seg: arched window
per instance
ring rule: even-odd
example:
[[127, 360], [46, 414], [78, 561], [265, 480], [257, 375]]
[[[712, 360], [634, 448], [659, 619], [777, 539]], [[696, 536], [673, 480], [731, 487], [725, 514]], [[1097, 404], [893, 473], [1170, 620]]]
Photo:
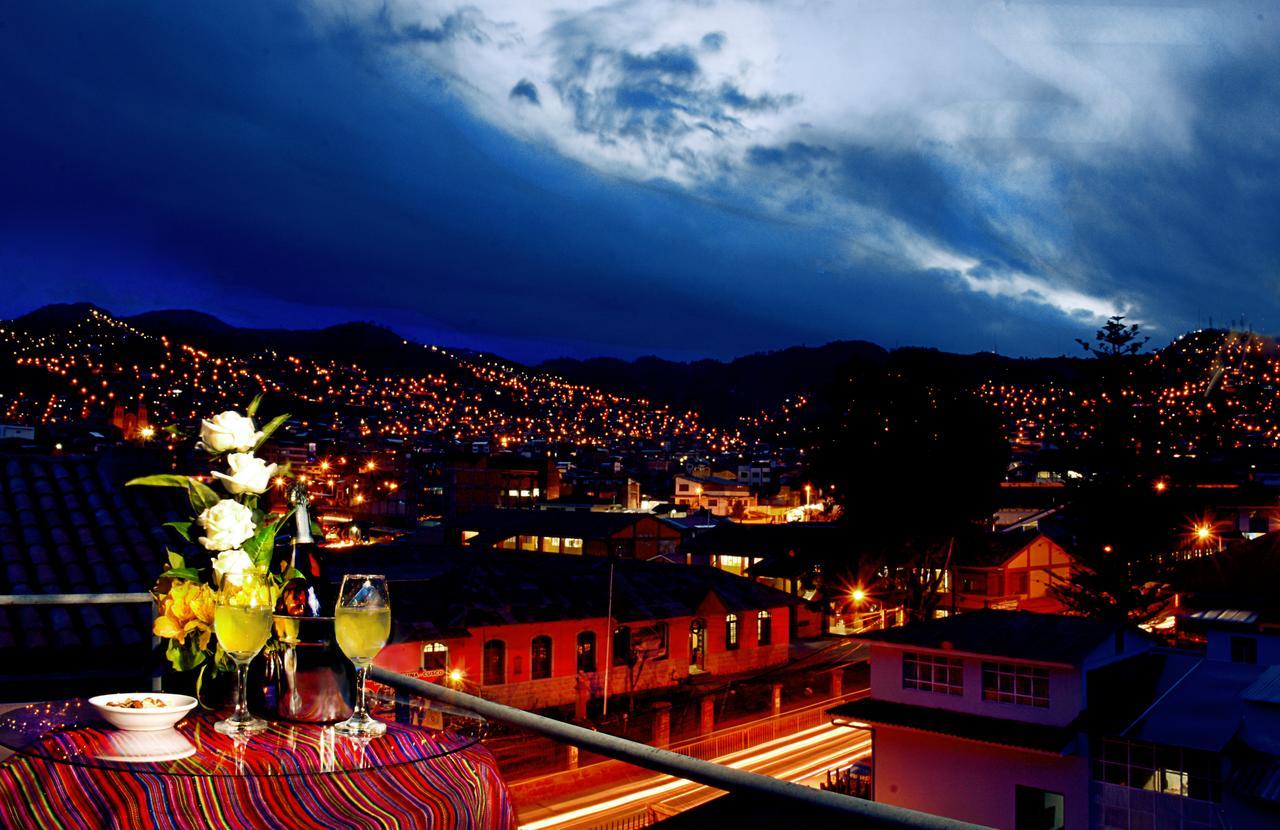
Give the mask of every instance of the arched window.
[[542, 635], [532, 638], [530, 667], [532, 679], [543, 679], [551, 677], [552, 671], [552, 641], [550, 636]]
[[739, 648], [739, 618], [735, 613], [726, 614], [725, 623], [725, 646], [726, 650], [733, 650]]
[[757, 615], [757, 644], [762, 646], [771, 644], [771, 615], [769, 611], [765, 610], [760, 610]]
[[429, 642], [422, 645], [421, 667], [426, 677], [431, 678], [442, 678], [446, 675], [448, 667], [448, 646], [441, 642]]
[[505, 683], [505, 643], [500, 640], [490, 640], [485, 643], [483, 649], [483, 666], [482, 681], [483, 685], [500, 685]]
[[596, 672], [596, 634], [591, 631], [584, 631], [577, 634], [577, 671], [582, 672]]
[[631, 637], [631, 629], [624, 625], [616, 628], [613, 635], [612, 654], [612, 665], [617, 666], [623, 666], [630, 665], [632, 660]]

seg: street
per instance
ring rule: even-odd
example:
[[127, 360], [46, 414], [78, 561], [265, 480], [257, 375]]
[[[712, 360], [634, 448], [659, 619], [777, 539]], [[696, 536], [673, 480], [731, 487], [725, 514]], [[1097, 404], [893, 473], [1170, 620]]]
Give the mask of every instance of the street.
[[[665, 811], [678, 812], [692, 808], [720, 795], [720, 790], [664, 775], [656, 776], [612, 787], [600, 788], [552, 803], [539, 805], [521, 812], [521, 830], [582, 830], [611, 825], [644, 815], [652, 804]], [[717, 763], [815, 787], [825, 780], [826, 770], [847, 766], [871, 754], [871, 740], [869, 731], [824, 724], [748, 749], [713, 759]]]

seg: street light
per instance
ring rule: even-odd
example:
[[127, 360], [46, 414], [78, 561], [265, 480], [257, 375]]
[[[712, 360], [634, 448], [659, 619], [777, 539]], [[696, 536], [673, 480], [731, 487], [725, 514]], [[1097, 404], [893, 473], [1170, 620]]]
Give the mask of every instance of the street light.
[[865, 600], [866, 596], [865, 591], [861, 588], [856, 588], [852, 590], [851, 595], [852, 599], [855, 604], [859, 604]]

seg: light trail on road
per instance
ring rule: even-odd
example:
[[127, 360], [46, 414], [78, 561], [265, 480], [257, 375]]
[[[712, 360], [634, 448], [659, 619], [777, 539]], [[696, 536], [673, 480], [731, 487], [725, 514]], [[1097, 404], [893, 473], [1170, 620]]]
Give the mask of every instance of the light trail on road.
[[[583, 830], [599, 824], [638, 815], [651, 805], [661, 804], [675, 811], [683, 811], [722, 795], [722, 790], [665, 775], [660, 775], [574, 797], [526, 812], [531, 820], [521, 824], [521, 830]], [[748, 749], [712, 759], [717, 763], [790, 781], [814, 786], [828, 769], [846, 766], [870, 754], [871, 742], [868, 731], [824, 724]]]

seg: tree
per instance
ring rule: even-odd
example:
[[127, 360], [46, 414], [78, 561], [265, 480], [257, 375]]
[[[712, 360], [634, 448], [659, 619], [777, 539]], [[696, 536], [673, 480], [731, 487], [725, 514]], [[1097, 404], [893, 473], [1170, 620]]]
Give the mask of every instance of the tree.
[[1070, 580], [1057, 580], [1049, 589], [1070, 611], [1097, 619], [1116, 622], [1147, 619], [1168, 596], [1165, 581], [1166, 555], [1186, 542], [1186, 516], [1194, 513], [1194, 502], [1170, 492], [1159, 492], [1144, 483], [1099, 479], [1076, 486], [1064, 518], [1064, 531], [1072, 537], [1068, 544], [1079, 568]]
[[1142, 336], [1139, 324], [1124, 325], [1124, 315], [1114, 315], [1096, 330], [1093, 341], [1077, 338], [1076, 342], [1096, 358], [1092, 392], [1093, 406], [1086, 414], [1087, 438], [1073, 450], [1080, 453], [1080, 467], [1093, 475], [1116, 480], [1131, 481], [1138, 477], [1152, 461], [1156, 440], [1151, 407], [1145, 406], [1152, 390], [1152, 366], [1141, 354], [1150, 337]]
[[1114, 358], [1138, 355], [1150, 338], [1140, 334], [1140, 325], [1135, 323], [1127, 326], [1123, 323], [1124, 315], [1113, 315], [1096, 331], [1094, 341], [1076, 338], [1076, 342], [1087, 352], [1098, 358]]
[[1008, 447], [993, 413], [962, 388], [923, 382], [892, 366], [879, 370], [860, 370], [828, 391], [830, 417], [810, 452], [814, 480], [834, 484], [843, 504], [841, 515], [852, 549], [835, 554], [822, 567], [827, 599], [834, 599], [846, 585], [865, 584], [869, 573], [880, 573], [913, 618], [928, 619], [942, 597], [938, 590], [949, 569], [957, 537], [988, 521], [995, 504], [995, 494], [1007, 467]]

